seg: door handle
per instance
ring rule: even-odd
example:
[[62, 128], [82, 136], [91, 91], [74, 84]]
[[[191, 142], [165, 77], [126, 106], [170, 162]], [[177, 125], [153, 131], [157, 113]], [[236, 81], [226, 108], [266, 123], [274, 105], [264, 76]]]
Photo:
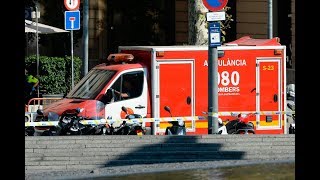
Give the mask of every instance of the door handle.
[[274, 102], [277, 102], [278, 100], [278, 95], [276, 94], [274, 94], [273, 98]]
[[190, 105], [191, 103], [191, 97], [189, 95], [187, 98], [187, 104]]
[[139, 109], [145, 108], [145, 106], [139, 105], [134, 108]]

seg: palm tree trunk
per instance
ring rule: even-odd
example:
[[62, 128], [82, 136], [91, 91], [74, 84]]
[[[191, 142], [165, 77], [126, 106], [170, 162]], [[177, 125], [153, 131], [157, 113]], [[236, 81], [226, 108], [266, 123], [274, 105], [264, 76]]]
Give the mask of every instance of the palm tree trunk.
[[207, 45], [208, 43], [208, 33], [206, 17], [206, 12], [208, 12], [208, 9], [203, 5], [202, 0], [188, 0], [188, 12], [189, 20], [188, 24], [189, 28], [188, 43], [190, 45]]

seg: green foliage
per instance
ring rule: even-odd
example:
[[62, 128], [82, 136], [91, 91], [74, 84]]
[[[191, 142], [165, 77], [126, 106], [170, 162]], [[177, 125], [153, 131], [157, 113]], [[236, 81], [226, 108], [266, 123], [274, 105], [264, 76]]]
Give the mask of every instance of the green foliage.
[[[63, 0], [33, 0], [25, 0], [25, 7], [31, 7], [34, 12], [36, 8], [36, 1], [37, 5], [39, 11], [41, 15], [39, 19], [38, 19], [40, 23], [42, 23], [62, 29], [64, 29], [64, 14], [66, 10]], [[62, 57], [71, 55], [71, 48], [70, 33], [55, 33], [53, 34], [39, 34], [39, 45], [45, 47], [49, 50], [46, 55], [58, 57]], [[80, 20], [80, 29], [73, 31], [73, 43], [74, 47], [79, 47], [79, 43], [83, 33], [82, 20]], [[28, 42], [32, 42], [35, 41], [36, 33], [27, 33], [28, 38]], [[83, 14], [82, 8], [83, 4], [81, 1], [79, 9], [80, 13], [80, 18]], [[35, 21], [35, 19], [32, 20]]]
[[[70, 56], [62, 57], [57, 57], [39, 56], [39, 77], [37, 77], [40, 82], [40, 89], [46, 90], [46, 94], [67, 94], [71, 89], [72, 83], [72, 70], [71, 72], [72, 61]], [[29, 73], [36, 75], [37, 73], [37, 60], [36, 55], [32, 55], [25, 59], [25, 66]], [[74, 85], [80, 80], [81, 72], [81, 64], [82, 60], [78, 57], [73, 57], [74, 77]]]
[[231, 14], [228, 14], [228, 10], [232, 9], [230, 8], [232, 7], [226, 6], [224, 9], [226, 13], [225, 15], [226, 17], [224, 21], [220, 21], [221, 31], [221, 36], [222, 42], [226, 42], [225, 41], [226, 38], [225, 38], [227, 30], [231, 28], [231, 25], [230, 25], [233, 20], [234, 22], [234, 20]]

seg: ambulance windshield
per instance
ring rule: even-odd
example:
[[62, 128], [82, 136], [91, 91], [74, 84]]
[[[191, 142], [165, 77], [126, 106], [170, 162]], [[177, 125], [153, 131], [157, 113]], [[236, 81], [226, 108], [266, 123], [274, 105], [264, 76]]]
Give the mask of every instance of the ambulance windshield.
[[85, 99], [95, 99], [95, 98], [101, 91], [110, 80], [116, 72], [116, 71], [105, 70], [95, 69], [91, 69], [85, 77], [81, 79], [79, 83], [67, 94], [66, 98]]

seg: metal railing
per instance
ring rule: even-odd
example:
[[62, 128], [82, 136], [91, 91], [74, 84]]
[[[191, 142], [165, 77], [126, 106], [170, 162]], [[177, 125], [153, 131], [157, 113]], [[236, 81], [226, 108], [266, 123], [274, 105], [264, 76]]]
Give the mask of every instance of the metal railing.
[[39, 109], [43, 109], [46, 105], [47, 106], [52, 103], [62, 99], [63, 98], [34, 98], [30, 99], [25, 107], [25, 112], [35, 112]]

